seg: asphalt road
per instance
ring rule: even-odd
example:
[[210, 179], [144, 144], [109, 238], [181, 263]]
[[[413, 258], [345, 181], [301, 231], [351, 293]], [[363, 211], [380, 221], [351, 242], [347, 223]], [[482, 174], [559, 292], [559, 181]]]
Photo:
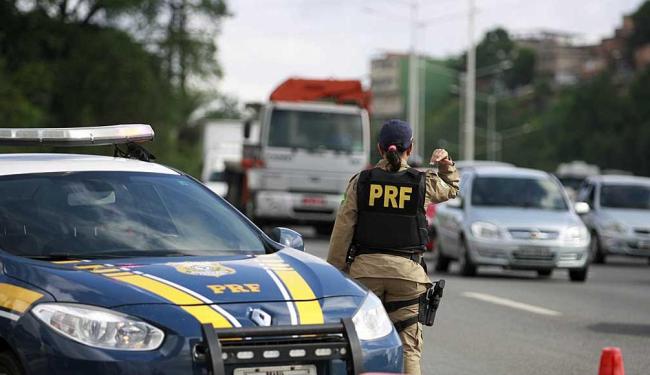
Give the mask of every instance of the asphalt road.
[[[477, 374], [544, 374], [597, 374], [600, 353], [603, 347], [616, 346], [622, 349], [626, 372], [635, 375], [650, 374], [650, 267], [646, 260], [618, 258], [605, 265], [592, 266], [587, 283], [570, 283], [566, 271], [556, 271], [550, 279], [538, 279], [534, 272], [506, 271], [496, 268], [479, 269], [479, 276], [472, 278], [459, 277], [453, 265], [449, 274], [431, 274], [432, 279], [443, 278], [447, 280], [445, 295], [433, 327], [425, 327], [425, 346], [422, 365], [424, 374], [445, 374], [454, 375]], [[316, 237], [309, 228], [299, 228], [305, 236], [306, 252], [325, 258], [329, 239]]]

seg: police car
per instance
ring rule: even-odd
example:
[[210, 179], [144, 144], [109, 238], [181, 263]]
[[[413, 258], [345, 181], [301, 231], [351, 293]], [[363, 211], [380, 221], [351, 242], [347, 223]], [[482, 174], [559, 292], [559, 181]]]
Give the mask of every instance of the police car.
[[283, 375], [357, 374], [366, 371], [398, 372], [402, 370], [402, 349], [399, 339], [379, 299], [323, 261], [300, 250], [303, 241], [297, 233], [278, 227], [270, 238], [223, 200], [185, 173], [147, 161], [153, 158], [140, 144], [153, 138], [153, 131], [149, 125], [119, 125], [106, 127], [45, 129], [0, 129], [0, 145], [113, 145], [116, 157], [67, 154], [0, 154], [0, 374], [186, 374]]

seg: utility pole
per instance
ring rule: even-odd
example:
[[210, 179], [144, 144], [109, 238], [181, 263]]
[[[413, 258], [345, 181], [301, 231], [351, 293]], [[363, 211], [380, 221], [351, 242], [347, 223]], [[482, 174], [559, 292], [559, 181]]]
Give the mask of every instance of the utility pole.
[[408, 101], [409, 105], [408, 112], [408, 121], [413, 128], [413, 134], [418, 144], [415, 145], [415, 157], [420, 156], [423, 150], [420, 149], [420, 137], [419, 110], [419, 92], [418, 65], [416, 51], [416, 39], [418, 24], [418, 0], [412, 0], [410, 3], [410, 22], [411, 26], [410, 41], [408, 74], [409, 80]]
[[497, 99], [494, 94], [490, 94], [487, 99], [488, 108], [487, 127], [486, 145], [487, 155], [487, 160], [497, 160], [497, 150], [496, 115], [496, 109]]
[[466, 73], [462, 72], [458, 72], [458, 99], [459, 103], [458, 124], [458, 154], [460, 158], [464, 153], [464, 149], [463, 145], [464, 141], [464, 113], [465, 109], [464, 100], [464, 87], [466, 79]]
[[467, 71], [465, 97], [465, 122], [463, 142], [463, 159], [468, 160], [474, 160], [475, 152], [475, 100], [476, 78], [476, 60], [474, 36], [475, 0], [468, 0], [469, 5], [468, 16], [468, 38], [467, 65]]

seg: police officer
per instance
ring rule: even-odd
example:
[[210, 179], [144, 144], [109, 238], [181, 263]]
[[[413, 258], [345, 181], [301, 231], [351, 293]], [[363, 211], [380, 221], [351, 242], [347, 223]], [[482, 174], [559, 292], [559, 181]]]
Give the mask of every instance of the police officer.
[[432, 284], [423, 266], [422, 255], [428, 239], [425, 209], [428, 202], [439, 203], [455, 197], [458, 191], [459, 177], [452, 160], [444, 149], [437, 149], [432, 153], [431, 163], [437, 163], [439, 167], [438, 174], [431, 170], [421, 172], [408, 166], [407, 160], [413, 149], [412, 131], [408, 123], [398, 120], [388, 120], [381, 128], [377, 147], [382, 158], [374, 168], [362, 172], [351, 179], [337, 215], [330, 243], [328, 262], [362, 283], [376, 294], [383, 302], [403, 342], [405, 372], [412, 375], [419, 375], [423, 340], [421, 326], [418, 322], [418, 299]]

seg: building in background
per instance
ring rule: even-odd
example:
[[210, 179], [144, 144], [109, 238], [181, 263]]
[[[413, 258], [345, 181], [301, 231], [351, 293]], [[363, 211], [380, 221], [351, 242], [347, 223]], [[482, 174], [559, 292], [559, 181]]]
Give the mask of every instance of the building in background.
[[373, 119], [385, 120], [391, 118], [405, 118], [407, 111], [408, 93], [408, 55], [391, 53], [371, 60], [371, 73], [370, 71], [372, 98], [373, 96], [372, 109]]
[[515, 35], [515, 40], [518, 45], [535, 51], [536, 57], [535, 74], [539, 77], [546, 77], [550, 79], [553, 84], [558, 86], [571, 85], [577, 83], [583, 76], [585, 61], [589, 61], [594, 53], [593, 46], [580, 45], [576, 34], [564, 32], [543, 30], [535, 32], [523, 33]]
[[598, 44], [588, 45], [581, 43], [580, 38], [577, 34], [547, 30], [534, 32], [520, 33], [515, 36], [515, 40], [520, 46], [529, 48], [535, 51], [536, 57], [536, 76], [549, 78], [554, 85], [561, 86], [574, 84], [584, 79], [592, 78], [609, 69], [618, 78], [624, 80], [632, 78], [635, 72], [643, 70], [650, 65], [650, 44], [632, 47], [630, 42], [635, 32], [635, 27], [633, 17], [628, 15], [622, 18], [621, 26], [617, 28], [611, 36], [603, 39]]
[[634, 71], [641, 71], [650, 65], [650, 44], [633, 47], [631, 41], [635, 31], [635, 26], [633, 17], [628, 15], [623, 17], [621, 26], [617, 28], [612, 36], [604, 39], [596, 46], [597, 58], [603, 70], [608, 67], [612, 67], [617, 74], [628, 77], [632, 75]]
[[[373, 136], [375, 136], [380, 126], [385, 120], [393, 118], [406, 119], [409, 105], [408, 90], [409, 83], [408, 74], [408, 65], [409, 55], [405, 53], [386, 53], [372, 58], [370, 73], [372, 97], [372, 112]], [[431, 125], [431, 120], [437, 110], [441, 108], [450, 95], [452, 86], [458, 83], [458, 73], [447, 66], [445, 62], [426, 56], [418, 56], [420, 100], [419, 106], [420, 112], [420, 122], [424, 127], [424, 146], [426, 151], [439, 142], [440, 136]]]

